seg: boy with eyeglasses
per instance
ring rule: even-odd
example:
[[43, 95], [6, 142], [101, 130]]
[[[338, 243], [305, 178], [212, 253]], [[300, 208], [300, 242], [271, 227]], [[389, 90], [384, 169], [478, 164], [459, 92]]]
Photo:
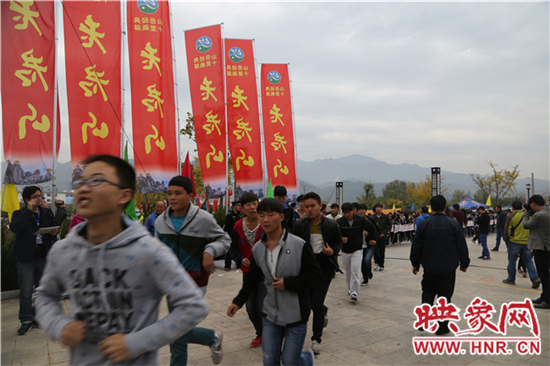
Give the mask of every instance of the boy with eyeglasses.
[[[158, 364], [157, 350], [189, 331], [209, 313], [201, 292], [170, 250], [150, 235], [140, 222], [129, 220], [121, 215], [135, 193], [135, 172], [129, 164], [117, 157], [107, 155], [89, 156], [84, 162], [85, 166], [81, 176], [73, 182], [75, 193], [74, 201], [78, 211], [87, 221], [77, 224], [65, 239], [56, 243], [48, 256], [45, 271], [35, 297], [38, 321], [49, 337], [70, 348], [72, 365], [108, 365], [116, 363], [147, 365]], [[169, 295], [174, 308], [170, 314], [158, 321], [159, 303], [164, 295]], [[68, 291], [70, 298], [70, 314], [65, 314], [60, 300], [63, 291]]]
[[43, 207], [44, 200], [41, 189], [36, 186], [28, 186], [23, 189], [22, 196], [27, 206], [14, 212], [10, 226], [10, 230], [17, 234], [14, 249], [16, 259], [20, 304], [19, 317], [21, 324], [17, 335], [26, 335], [36, 323], [34, 319], [34, 309], [32, 305], [32, 296], [34, 288], [38, 286], [43, 273], [46, 261], [46, 256], [55, 241], [56, 229], [43, 234], [34, 234], [41, 228], [55, 226], [55, 218], [53, 212], [48, 208]]

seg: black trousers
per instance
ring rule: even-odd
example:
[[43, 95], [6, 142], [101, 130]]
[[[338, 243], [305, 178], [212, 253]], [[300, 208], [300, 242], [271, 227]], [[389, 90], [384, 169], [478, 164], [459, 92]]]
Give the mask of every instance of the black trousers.
[[375, 259], [375, 263], [381, 267], [384, 267], [385, 255], [386, 246], [387, 240], [387, 236], [384, 237], [379, 239], [378, 240], [375, 249], [374, 257]]
[[443, 274], [438, 274], [424, 273], [422, 281], [422, 303], [433, 305], [436, 297], [444, 297], [447, 299], [447, 303], [450, 303], [454, 291], [456, 276], [456, 271]]
[[323, 273], [314, 284], [311, 293], [311, 303], [313, 315], [313, 330], [312, 341], [315, 340], [321, 343], [322, 339], [321, 340], [324, 324], [324, 318], [328, 308], [324, 304], [325, 299], [331, 282], [334, 275], [333, 273], [329, 273], [323, 272]]
[[541, 297], [546, 304], [550, 304], [550, 271], [550, 251], [540, 250], [533, 250], [533, 251], [537, 272], [542, 285], [542, 290]]

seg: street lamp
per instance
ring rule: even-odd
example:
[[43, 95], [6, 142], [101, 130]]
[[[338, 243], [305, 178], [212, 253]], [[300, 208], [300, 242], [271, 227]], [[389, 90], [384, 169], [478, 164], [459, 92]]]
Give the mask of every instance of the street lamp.
[[527, 193], [527, 199], [529, 199], [530, 195], [531, 184], [527, 183], [526, 185]]

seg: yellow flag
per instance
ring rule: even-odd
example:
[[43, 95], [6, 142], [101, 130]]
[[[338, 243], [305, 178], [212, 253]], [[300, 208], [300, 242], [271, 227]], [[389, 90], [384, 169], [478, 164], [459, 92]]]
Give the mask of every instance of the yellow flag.
[[17, 194], [16, 186], [13, 184], [4, 184], [1, 197], [2, 201], [2, 211], [8, 212], [9, 221], [11, 222], [13, 212], [20, 209], [20, 205]]
[[393, 205], [392, 210], [395, 210], [396, 209], [395, 204], [394, 202]]
[[491, 197], [490, 194], [487, 200], [486, 205], [490, 207], [492, 206], [491, 199]]

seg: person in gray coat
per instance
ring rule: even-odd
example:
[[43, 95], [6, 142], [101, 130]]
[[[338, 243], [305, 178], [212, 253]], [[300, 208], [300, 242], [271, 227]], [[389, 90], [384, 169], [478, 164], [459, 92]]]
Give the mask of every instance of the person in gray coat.
[[528, 201], [524, 208], [523, 219], [523, 227], [530, 230], [528, 240], [528, 246], [532, 251], [535, 259], [535, 263], [542, 286], [542, 295], [537, 299], [532, 301], [535, 308], [550, 309], [550, 263], [550, 207], [545, 207], [545, 201], [541, 195], [533, 195]]

